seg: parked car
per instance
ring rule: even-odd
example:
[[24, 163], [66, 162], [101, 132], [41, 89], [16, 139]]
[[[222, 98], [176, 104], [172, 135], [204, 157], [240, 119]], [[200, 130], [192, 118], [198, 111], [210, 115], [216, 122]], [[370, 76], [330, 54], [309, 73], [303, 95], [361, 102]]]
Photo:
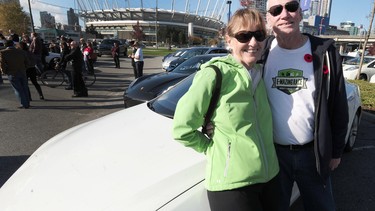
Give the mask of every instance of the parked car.
[[[171, 132], [174, 110], [179, 99], [190, 87], [194, 73], [173, 88], [149, 102], [116, 112], [92, 121], [84, 123], [69, 129], [57, 135], [46, 142], [30, 156], [26, 162], [16, 171], [0, 189], [0, 210], [10, 210], [15, 211], [34, 210], [43, 211], [88, 210], [92, 211], [109, 210], [209, 210], [207, 195], [204, 186], [204, 181], [206, 160], [204, 155], [182, 145], [172, 138]], [[349, 128], [353, 128], [353, 120], [357, 126], [361, 112], [359, 91], [356, 85], [347, 83], [347, 90], [350, 118]], [[292, 195], [291, 203], [298, 197], [298, 190], [295, 185]], [[348, 131], [347, 137], [355, 141], [355, 134], [352, 129]]]
[[145, 75], [141, 77], [134, 80], [127, 88], [124, 93], [124, 106], [129, 107], [152, 99], [164, 92], [189, 75], [199, 70], [200, 66], [204, 63], [215, 57], [219, 57], [227, 54], [206, 54], [204, 55], [199, 55], [191, 58], [187, 60], [177, 67], [169, 72], [165, 72], [149, 75]]
[[48, 69], [54, 69], [54, 68], [56, 64], [55, 59], [59, 59], [60, 58], [60, 54], [58, 53], [49, 52], [49, 54], [50, 55], [46, 56], [46, 62], [48, 65]]
[[358, 58], [350, 55], [344, 54], [341, 55], [342, 61], [343, 63], [347, 61], [348, 60], [352, 59], [356, 58]]
[[197, 55], [208, 54], [227, 53], [228, 53], [228, 50], [226, 48], [214, 47], [194, 47], [186, 49], [176, 58], [172, 58], [167, 61], [164, 61], [162, 65], [163, 67], [166, 71], [170, 71], [172, 70], [184, 61], [192, 57]]
[[171, 54], [169, 54], [164, 57], [163, 56], [162, 63], [162, 68], [165, 69], [168, 67], [170, 62], [180, 57], [182, 53], [188, 50], [188, 48], [183, 48], [185, 49], [181, 49]]
[[162, 62], [163, 62], [167, 59], [173, 56], [179, 55], [184, 49], [179, 49], [181, 50], [177, 50], [174, 52], [172, 52], [166, 55], [162, 58]]
[[[353, 67], [359, 66], [361, 57], [354, 57], [354, 58], [346, 60], [346, 61], [342, 63], [343, 68], [344, 72], [345, 70]], [[366, 64], [374, 60], [375, 60], [375, 56], [364, 56], [363, 63], [364, 64]]]
[[[359, 75], [359, 79], [361, 80], [370, 81], [371, 78], [374, 74], [375, 76], [375, 57], [372, 57], [370, 62], [366, 63], [365, 62], [365, 58], [361, 69], [361, 73]], [[344, 72], [343, 73], [344, 77], [349, 80], [355, 80], [359, 70], [359, 64], [355, 65], [351, 65], [353, 66], [343, 68]]]
[[103, 39], [97, 47], [97, 54], [99, 57], [103, 55], [111, 55], [111, 50], [114, 45], [115, 42], [119, 44], [120, 51], [120, 55], [128, 56], [127, 55], [127, 48], [126, 44], [121, 41], [122, 40], [114, 39]]
[[373, 75], [370, 79], [369, 83], [370, 82], [371, 83], [375, 83], [375, 75]]

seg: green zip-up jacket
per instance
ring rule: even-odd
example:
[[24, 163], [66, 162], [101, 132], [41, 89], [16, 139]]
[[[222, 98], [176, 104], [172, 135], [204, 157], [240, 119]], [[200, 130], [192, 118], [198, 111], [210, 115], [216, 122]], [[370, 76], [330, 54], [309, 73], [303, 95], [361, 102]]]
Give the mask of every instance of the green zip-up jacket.
[[[246, 68], [234, 59], [232, 54], [224, 57], [213, 59], [202, 66], [201, 70], [197, 72], [189, 90], [178, 102], [174, 117], [173, 132], [173, 137], [184, 145], [197, 151], [206, 153], [207, 158], [206, 175], [206, 188], [211, 191], [229, 190], [255, 184], [268, 182], [278, 173], [279, 167], [273, 143], [272, 118], [265, 87], [261, 74], [262, 66], [256, 64], [254, 69], [258, 74], [253, 80]], [[212, 120], [215, 126], [214, 133], [211, 140], [199, 130], [204, 121], [204, 117], [208, 109], [215, 85], [216, 73], [212, 68], [207, 66], [212, 64], [216, 65], [222, 71], [222, 83], [220, 95]]]

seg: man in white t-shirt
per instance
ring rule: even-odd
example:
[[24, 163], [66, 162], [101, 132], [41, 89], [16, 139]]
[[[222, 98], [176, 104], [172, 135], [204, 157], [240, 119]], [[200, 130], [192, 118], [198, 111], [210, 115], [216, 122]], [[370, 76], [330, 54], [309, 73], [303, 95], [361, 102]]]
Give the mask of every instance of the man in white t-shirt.
[[143, 51], [141, 46], [139, 42], [135, 42], [134, 46], [136, 49], [136, 51], [134, 55], [134, 59], [136, 71], [137, 73], [136, 78], [143, 76], [143, 68], [144, 64], [143, 57]]
[[280, 210], [289, 210], [289, 205], [293, 183], [297, 182], [306, 211], [335, 210], [335, 206], [330, 179], [330, 172], [339, 166], [345, 145], [345, 138], [348, 120], [348, 111], [344, 79], [342, 73], [341, 59], [333, 40], [319, 38], [300, 32], [299, 24], [302, 19], [302, 13], [298, 0], [268, 0], [267, 5], [267, 23], [275, 34], [265, 41], [265, 50], [262, 58], [265, 63], [264, 79], [272, 111], [274, 130], [274, 140], [280, 166], [280, 183], [282, 191]]

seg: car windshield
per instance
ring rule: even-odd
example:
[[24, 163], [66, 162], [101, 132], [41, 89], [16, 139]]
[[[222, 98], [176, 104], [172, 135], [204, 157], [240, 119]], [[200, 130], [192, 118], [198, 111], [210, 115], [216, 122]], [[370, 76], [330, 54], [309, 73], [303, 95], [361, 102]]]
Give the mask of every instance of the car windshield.
[[[355, 58], [347, 60], [344, 62], [343, 63], [343, 64], [348, 65], [359, 65], [360, 63], [360, 61], [361, 57], [355, 57]], [[375, 58], [375, 57], [364, 57], [363, 62], [363, 64], [366, 64], [374, 60]]]
[[209, 60], [215, 56], [196, 56], [198, 57], [193, 57], [189, 59], [182, 63], [170, 72], [176, 73], [180, 73], [189, 74], [193, 73], [197, 71], [201, 65]]
[[192, 49], [188, 50], [183, 53], [182, 53], [180, 57], [184, 59], [187, 59], [192, 57], [198, 55], [204, 54], [208, 49], [209, 48], [201, 48], [199, 49]]
[[159, 96], [148, 102], [148, 107], [155, 112], [170, 118], [173, 118], [177, 103], [182, 96], [187, 92], [192, 83], [195, 73], [194, 73], [189, 76], [175, 85], [175, 87], [169, 90], [163, 94]]

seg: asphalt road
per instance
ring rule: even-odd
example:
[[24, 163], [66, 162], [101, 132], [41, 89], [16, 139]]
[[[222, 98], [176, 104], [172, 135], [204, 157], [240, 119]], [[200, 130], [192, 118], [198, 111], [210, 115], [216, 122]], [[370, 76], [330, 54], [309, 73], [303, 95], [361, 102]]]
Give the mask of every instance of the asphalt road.
[[[31, 154], [42, 144], [55, 135], [71, 127], [123, 109], [123, 92], [134, 78], [130, 60], [126, 58], [121, 58], [121, 69], [116, 69], [111, 57], [102, 56], [96, 64], [97, 81], [89, 90], [89, 98], [71, 98], [72, 91], [67, 91], [62, 87], [54, 88], [42, 87], [46, 100], [41, 102], [38, 97], [35, 89], [31, 83], [30, 88], [34, 101], [31, 102], [31, 108], [26, 110], [17, 109], [18, 103], [8, 82], [0, 86], [0, 187]], [[364, 112], [361, 123], [355, 148], [352, 152], [344, 154], [341, 165], [333, 174], [332, 180], [335, 198], [338, 211], [360, 211], [375, 210], [375, 170], [373, 162], [375, 161], [375, 115]], [[162, 72], [161, 65], [161, 57], [145, 58], [144, 74]], [[296, 211], [304, 210], [300, 199], [294, 205], [291, 210]]]

